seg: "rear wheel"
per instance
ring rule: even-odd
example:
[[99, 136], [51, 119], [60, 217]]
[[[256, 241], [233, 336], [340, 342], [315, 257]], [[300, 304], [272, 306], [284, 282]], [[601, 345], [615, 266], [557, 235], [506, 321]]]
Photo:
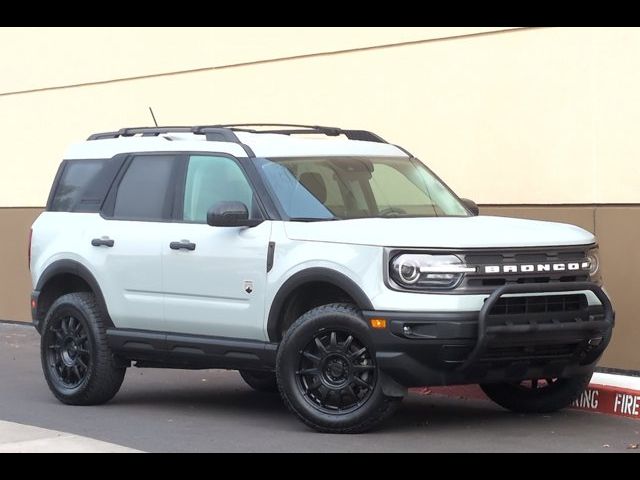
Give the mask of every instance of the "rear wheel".
[[330, 304], [313, 309], [299, 318], [286, 333], [278, 351], [276, 372], [280, 391], [287, 406], [307, 425], [321, 432], [334, 433], [358, 433], [371, 429], [393, 413], [400, 399], [386, 396], [383, 392], [375, 359], [375, 352], [370, 342], [368, 329], [358, 310], [354, 306], [346, 304]]
[[509, 410], [520, 413], [549, 413], [568, 407], [588, 387], [592, 374], [585, 375], [565, 378], [551, 378], [527, 380], [521, 382], [511, 383], [481, 384], [480, 386], [487, 396], [496, 403]]
[[268, 393], [277, 393], [278, 391], [276, 376], [275, 372], [254, 370], [240, 370], [239, 372], [244, 381], [255, 390]]
[[92, 293], [84, 292], [66, 294], [55, 301], [44, 320], [41, 341], [41, 358], [43, 371], [50, 390], [63, 403], [74, 405], [93, 405], [107, 402], [118, 392], [124, 378], [126, 368], [116, 365], [107, 343], [104, 319]]

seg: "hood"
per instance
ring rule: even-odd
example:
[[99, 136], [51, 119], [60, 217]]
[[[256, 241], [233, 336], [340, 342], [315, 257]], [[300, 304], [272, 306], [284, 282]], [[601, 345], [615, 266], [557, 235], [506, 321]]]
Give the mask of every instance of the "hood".
[[394, 218], [374, 218], [332, 221], [308, 222], [285, 222], [286, 235], [293, 240], [297, 240], [355, 244], [392, 247], [433, 248], [451, 249], [529, 247], [587, 245], [595, 243], [595, 236], [584, 229], [568, 224], [501, 217], [479, 216], [475, 217]]

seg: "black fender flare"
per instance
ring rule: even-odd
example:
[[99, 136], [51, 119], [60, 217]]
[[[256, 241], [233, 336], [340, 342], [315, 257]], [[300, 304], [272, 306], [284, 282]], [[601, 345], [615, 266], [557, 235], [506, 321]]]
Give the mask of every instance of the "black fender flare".
[[86, 282], [92, 290], [95, 296], [99, 307], [105, 316], [106, 323], [108, 327], [115, 327], [109, 315], [105, 299], [101, 289], [97, 281], [91, 272], [83, 265], [79, 262], [73, 260], [65, 259], [56, 261], [49, 265], [39, 277], [35, 290], [40, 293], [50, 280], [61, 274], [69, 274], [77, 276]]
[[298, 272], [285, 281], [276, 294], [270, 307], [267, 324], [267, 333], [271, 341], [277, 341], [278, 335], [277, 327], [285, 303], [290, 294], [296, 289], [305, 284], [313, 282], [323, 282], [331, 284], [343, 290], [353, 298], [359, 308], [363, 310], [375, 310], [370, 300], [357, 283], [345, 275], [330, 268], [318, 267], [313, 267]]

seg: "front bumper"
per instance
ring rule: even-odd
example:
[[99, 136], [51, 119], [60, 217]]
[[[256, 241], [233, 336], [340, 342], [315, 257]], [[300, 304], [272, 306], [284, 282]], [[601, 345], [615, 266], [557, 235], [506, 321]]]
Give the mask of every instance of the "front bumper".
[[[378, 364], [382, 371], [398, 383], [405, 387], [517, 381], [532, 378], [564, 377], [590, 373], [611, 339], [615, 315], [610, 299], [599, 285], [589, 282], [572, 282], [552, 284], [525, 284], [505, 285], [495, 290], [487, 299], [479, 312], [420, 313], [367, 311], [363, 313], [366, 319], [383, 318], [387, 319], [387, 329], [371, 330]], [[585, 302], [568, 310], [552, 309], [544, 302], [544, 298], [557, 298], [579, 291], [590, 291], [599, 299], [600, 305], [591, 307]], [[529, 307], [526, 300], [511, 311], [504, 305], [505, 299], [532, 298], [542, 299]], [[545, 294], [537, 297], [517, 297], [518, 294]]]

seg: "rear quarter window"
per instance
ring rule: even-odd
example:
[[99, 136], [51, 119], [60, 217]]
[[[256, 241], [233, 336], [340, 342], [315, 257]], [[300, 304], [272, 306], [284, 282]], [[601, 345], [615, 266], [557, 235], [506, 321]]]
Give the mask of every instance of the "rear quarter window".
[[88, 187], [96, 178], [106, 163], [106, 159], [88, 159], [86, 160], [69, 160], [64, 163], [58, 180], [54, 188], [53, 196], [48, 211], [65, 212], [71, 212], [75, 210]]

